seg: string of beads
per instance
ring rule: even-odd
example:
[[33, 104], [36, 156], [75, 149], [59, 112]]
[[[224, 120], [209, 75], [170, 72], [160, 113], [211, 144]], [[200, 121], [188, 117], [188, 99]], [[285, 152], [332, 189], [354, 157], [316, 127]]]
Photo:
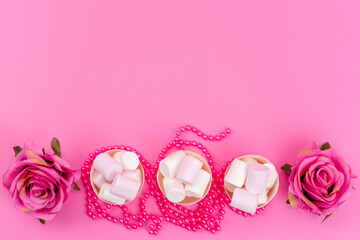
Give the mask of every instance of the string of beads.
[[[87, 214], [90, 218], [95, 219], [103, 218], [116, 224], [120, 224], [129, 229], [138, 229], [143, 227], [147, 227], [149, 234], [157, 235], [162, 228], [162, 223], [165, 221], [194, 232], [202, 229], [214, 233], [221, 230], [220, 223], [224, 218], [226, 206], [236, 213], [245, 217], [254, 216], [230, 206], [231, 201], [226, 194], [224, 187], [224, 174], [226, 169], [232, 161], [228, 161], [219, 171], [214, 168], [214, 161], [208, 149], [202, 143], [192, 140], [181, 139], [182, 134], [186, 132], [191, 132], [203, 140], [207, 141], [216, 142], [222, 141], [226, 136], [232, 132], [229, 128], [217, 135], [209, 135], [202, 132], [196, 128], [191, 126], [179, 127], [175, 135], [174, 139], [162, 148], [155, 165], [153, 166], [136, 150], [130, 146], [120, 145], [104, 147], [97, 149], [89, 155], [81, 169], [81, 177], [85, 187], [86, 197], [86, 208]], [[139, 196], [139, 208], [135, 214], [128, 211], [128, 207], [124, 205], [109, 204], [104, 202], [98, 198], [93, 189], [90, 182], [90, 172], [93, 161], [98, 154], [115, 149], [132, 151], [137, 154], [144, 169], [145, 181], [148, 187], [148, 192], [143, 189]], [[191, 210], [184, 206], [170, 202], [162, 193], [157, 184], [156, 177], [160, 162], [168, 153], [178, 150], [190, 149], [195, 148], [201, 151], [208, 163], [212, 172], [213, 178], [209, 192], [202, 200], [198, 202], [196, 208]], [[147, 213], [147, 199], [154, 198], [159, 210], [157, 214]], [[111, 214], [109, 210], [113, 208], [119, 208], [123, 214]], [[254, 215], [258, 214], [265, 208], [263, 207], [258, 209]]]

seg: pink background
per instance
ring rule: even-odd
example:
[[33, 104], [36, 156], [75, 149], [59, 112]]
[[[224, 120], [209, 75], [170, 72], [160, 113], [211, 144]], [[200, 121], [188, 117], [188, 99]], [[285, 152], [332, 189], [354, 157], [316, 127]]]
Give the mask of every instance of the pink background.
[[[14, 162], [12, 147], [30, 139], [48, 149], [51, 138], [55, 136], [61, 140], [64, 156], [74, 167], [79, 168], [89, 152], [104, 145], [127, 144], [136, 148], [149, 160], [154, 162], [159, 152], [181, 124], [192, 124], [208, 133], [216, 133], [228, 126], [234, 131], [224, 142], [207, 144], [218, 167], [236, 155], [255, 154], [266, 156], [279, 167], [286, 162], [292, 163], [298, 151], [311, 145], [312, 141], [322, 142], [329, 141], [344, 157], [356, 172], [360, 175], [360, 163], [358, 155], [360, 130], [359, 95], [360, 66], [359, 1], [306, 0], [300, 1], [159, 1], [79, 1], [0, 1], [0, 130], [1, 174]], [[279, 193], [267, 210], [255, 218], [243, 218], [227, 210], [221, 231], [215, 235], [202, 231], [195, 234], [165, 223], [157, 239], [181, 239], [193, 237], [220, 239], [227, 237], [241, 237], [289, 239], [302, 239], [320, 237], [324, 239], [359, 239], [358, 225], [360, 220], [359, 190], [331, 217], [321, 224], [321, 218], [296, 210], [285, 204], [287, 190], [286, 175], [281, 172]], [[103, 220], [93, 221], [84, 214], [84, 192], [73, 192], [60, 213], [54, 220], [42, 226], [38, 220], [13, 209], [8, 191], [0, 187], [0, 238], [63, 239], [79, 237], [94, 239], [106, 235], [112, 238], [153, 238], [145, 230], [131, 231]], [[358, 179], [354, 184], [360, 188]]]

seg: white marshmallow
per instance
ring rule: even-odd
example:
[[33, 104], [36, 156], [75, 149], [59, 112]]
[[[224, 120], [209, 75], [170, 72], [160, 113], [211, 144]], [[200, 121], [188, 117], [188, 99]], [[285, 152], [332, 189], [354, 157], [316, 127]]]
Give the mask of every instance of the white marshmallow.
[[278, 178], [278, 174], [276, 169], [274, 165], [270, 163], [265, 163], [264, 166], [267, 166], [269, 169], [269, 175], [268, 180], [266, 185], [266, 189], [269, 189], [273, 187], [275, 183]]
[[101, 188], [104, 183], [109, 183], [110, 185], [110, 182], [105, 179], [99, 172], [95, 171], [94, 170], [92, 177], [92, 181], [100, 190]]
[[175, 177], [178, 171], [183, 158], [187, 155], [182, 151], [178, 151], [176, 152], [170, 156], [167, 157], [161, 161], [159, 165], [159, 169], [163, 176], [167, 178], [170, 178]]
[[99, 195], [100, 199], [116, 204], [123, 204], [125, 203], [125, 199], [113, 194], [110, 192], [111, 186], [110, 184], [106, 183], [104, 183], [100, 189]]
[[93, 166], [98, 172], [104, 176], [106, 180], [111, 181], [115, 178], [115, 176], [122, 173], [123, 169], [121, 165], [117, 163], [115, 159], [112, 158], [109, 154], [105, 152], [106, 153], [101, 153], [95, 158], [93, 162]]
[[227, 182], [224, 182], [224, 185], [227, 190], [231, 192], [232, 192], [236, 189], [234, 188], [238, 188], [236, 186]]
[[258, 205], [265, 204], [267, 203], [267, 199], [269, 199], [267, 197], [268, 191], [265, 191], [261, 194], [259, 194], [258, 203]]
[[247, 190], [251, 192], [256, 194], [260, 194], [264, 192], [266, 190], [266, 186], [269, 174], [269, 168], [261, 164], [257, 163], [253, 163], [248, 165], [248, 169], [246, 177], [246, 182], [245, 186]]
[[201, 169], [194, 183], [195, 184], [186, 184], [185, 186], [185, 190], [187, 193], [187, 195], [193, 196], [199, 198], [201, 198], [203, 195], [207, 187], [211, 177], [209, 173]]
[[254, 159], [250, 157], [246, 157], [240, 160], [248, 164], [257, 163], [258, 163], [257, 160]]
[[124, 176], [134, 180], [138, 182], [141, 182], [142, 178], [141, 176], [141, 172], [140, 169], [135, 169], [137, 170], [131, 170], [133, 171], [127, 170], [128, 171], [123, 171], [122, 176]]
[[131, 201], [135, 198], [138, 192], [141, 185], [141, 183], [136, 181], [132, 179], [121, 175], [117, 175], [112, 183], [110, 191], [111, 193], [128, 200]]
[[174, 178], [164, 178], [163, 180], [163, 184], [165, 192], [165, 194], [168, 200], [175, 203], [180, 202], [184, 199], [186, 194], [185, 193], [184, 187], [182, 183]]
[[246, 178], [247, 169], [247, 165], [245, 162], [241, 161], [238, 159], [234, 159], [225, 177], [224, 181], [233, 185], [240, 188], [243, 186]]
[[122, 165], [125, 170], [134, 170], [138, 167], [139, 163], [139, 159], [136, 153], [129, 151], [120, 151], [115, 154], [114, 157], [115, 160]]
[[234, 191], [230, 205], [235, 208], [239, 209], [245, 212], [252, 214], [254, 214], [257, 208], [258, 204], [258, 195], [245, 190], [246, 189], [236, 188]]
[[198, 159], [192, 156], [188, 155], [184, 157], [179, 170], [176, 176], [177, 179], [187, 184], [194, 184], [195, 181], [203, 165], [203, 163]]

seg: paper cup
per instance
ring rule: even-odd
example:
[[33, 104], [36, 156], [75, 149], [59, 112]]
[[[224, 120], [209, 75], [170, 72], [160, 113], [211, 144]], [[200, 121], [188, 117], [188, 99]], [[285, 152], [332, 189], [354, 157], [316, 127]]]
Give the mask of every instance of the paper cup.
[[[267, 195], [267, 202], [264, 204], [258, 205], [257, 209], [258, 208], [260, 208], [266, 206], [275, 196], [278, 190], [279, 186], [279, 176], [274, 184], [274, 185], [269, 191]], [[237, 158], [235, 158], [241, 160], [247, 157], [249, 157], [255, 159], [258, 163], [263, 164], [267, 163], [271, 163], [269, 160], [261, 156], [255, 155], [246, 155]], [[230, 191], [224, 181], [224, 187], [227, 195], [231, 200], [232, 198], [233, 192]], [[231, 163], [227, 168], [225, 172], [224, 179], [228, 171], [231, 166]]]
[[[100, 199], [99, 193], [100, 189], [93, 183], [93, 175], [96, 170], [95, 170], [93, 166], [91, 168], [90, 175], [90, 179], [91, 185], [95, 193], [100, 200], [110, 204], [114, 204], [116, 203], [114, 203]], [[140, 193], [144, 184], [144, 179], [145, 181], [144, 174], [144, 170], [142, 165], [140, 161], [137, 169], [139, 169], [141, 174], [141, 184], [138, 192], [136, 196]], [[113, 149], [115, 150], [110, 150], [105, 152], [108, 153], [112, 158], [117, 152], [121, 152], [126, 150]], [[124, 204], [126, 204], [130, 202], [132, 202], [128, 200], [126, 200]], [[123, 205], [123, 204], [115, 204], [117, 205]]]
[[[190, 205], [198, 202], [202, 200], [208, 193], [210, 189], [212, 181], [212, 174], [211, 169], [207, 161], [200, 155], [194, 152], [186, 150], [181, 150], [188, 155], [192, 156], [200, 160], [203, 164], [202, 169], [210, 174], [210, 179], [208, 184], [202, 197], [201, 198], [186, 196], [181, 202], [177, 202], [176, 204], [183, 205]], [[166, 196], [163, 184], [163, 181], [164, 177], [160, 171], [161, 170], [158, 170], [157, 175], [157, 182], [160, 189], [162, 193]], [[166, 156], [166, 157], [170, 156], [176, 152], [173, 152]], [[185, 188], [185, 183], [184, 186]]]

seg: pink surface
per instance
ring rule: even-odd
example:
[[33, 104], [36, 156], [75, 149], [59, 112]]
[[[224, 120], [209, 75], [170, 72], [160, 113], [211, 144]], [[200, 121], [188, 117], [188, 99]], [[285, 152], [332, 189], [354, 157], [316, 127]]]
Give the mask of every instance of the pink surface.
[[[147, 1], [17, 1], [0, 0], [0, 151], [2, 155], [0, 173], [4, 172], [14, 161], [12, 147], [23, 143], [25, 139], [32, 139], [40, 146], [47, 146], [53, 136], [58, 137], [62, 144], [64, 157], [78, 169], [89, 152], [104, 145], [127, 144], [141, 151], [146, 158], [153, 162], [160, 151], [181, 124], [188, 123], [213, 134], [227, 126], [234, 131], [224, 142], [207, 144], [219, 167], [233, 157], [248, 154], [264, 155], [278, 167], [287, 162], [293, 162], [297, 152], [315, 141], [320, 142], [329, 141], [344, 157], [356, 173], [360, 175], [360, 163], [358, 154], [360, 130], [359, 96], [360, 62], [359, 1], [287, 1]], [[268, 208], [259, 217], [245, 218], [228, 211], [222, 224], [222, 231], [214, 235], [204, 231], [195, 234], [165, 223], [157, 239], [181, 239], [193, 237], [219, 239], [236, 236], [261, 238], [298, 239], [321, 237], [325, 239], [358, 239], [358, 226], [360, 219], [359, 190], [353, 192], [352, 197], [321, 225], [321, 218], [296, 210], [285, 204], [287, 190], [286, 175], [281, 172], [279, 193]], [[120, 226], [103, 220], [93, 221], [84, 214], [84, 192], [74, 192], [54, 220], [42, 226], [38, 220], [13, 209], [10, 197], [5, 189], [0, 187], [1, 239], [66, 239], [80, 237], [90, 239], [100, 238], [104, 234], [113, 237], [143, 239], [152, 237], [145, 230], [129, 231]]]

